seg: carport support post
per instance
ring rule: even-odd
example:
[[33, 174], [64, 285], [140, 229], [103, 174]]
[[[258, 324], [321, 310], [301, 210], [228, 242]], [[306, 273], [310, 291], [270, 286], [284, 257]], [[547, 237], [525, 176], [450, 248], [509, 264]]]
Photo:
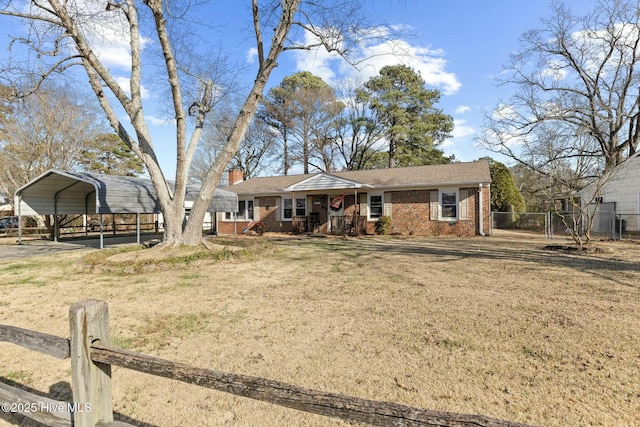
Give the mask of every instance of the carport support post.
[[100, 249], [102, 249], [104, 248], [103, 223], [103, 214], [101, 213], [99, 214], [100, 230]]
[[21, 205], [22, 199], [21, 194], [18, 197], [18, 220], [19, 218], [18, 225], [18, 244], [21, 245], [22, 243], [22, 228]]
[[54, 227], [54, 241], [57, 242], [58, 240], [58, 224], [57, 205], [57, 193], [54, 199], [54, 219], [53, 223]]

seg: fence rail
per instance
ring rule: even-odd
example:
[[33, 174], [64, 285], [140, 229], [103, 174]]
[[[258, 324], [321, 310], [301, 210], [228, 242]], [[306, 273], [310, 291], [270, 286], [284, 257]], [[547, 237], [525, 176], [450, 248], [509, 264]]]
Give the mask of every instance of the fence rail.
[[87, 300], [70, 306], [70, 340], [55, 336], [12, 326], [0, 325], [0, 340], [62, 359], [71, 358], [73, 402], [63, 402], [36, 395], [0, 382], [0, 401], [13, 405], [18, 413], [49, 426], [59, 427], [76, 426], [126, 427], [131, 424], [114, 421], [111, 397], [111, 366], [115, 365], [149, 374], [168, 378], [315, 414], [378, 426], [447, 426], [526, 427], [526, 425], [490, 417], [429, 410], [388, 402], [375, 401], [304, 388], [268, 379], [204, 369], [110, 346], [108, 308], [105, 301]]

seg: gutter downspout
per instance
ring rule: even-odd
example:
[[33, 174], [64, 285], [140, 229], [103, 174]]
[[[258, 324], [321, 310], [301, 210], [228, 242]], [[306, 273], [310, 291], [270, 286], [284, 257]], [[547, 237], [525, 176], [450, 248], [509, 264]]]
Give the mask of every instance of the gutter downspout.
[[483, 185], [481, 182], [479, 185], [479, 234], [484, 237], [485, 235], [484, 231], [483, 216]]

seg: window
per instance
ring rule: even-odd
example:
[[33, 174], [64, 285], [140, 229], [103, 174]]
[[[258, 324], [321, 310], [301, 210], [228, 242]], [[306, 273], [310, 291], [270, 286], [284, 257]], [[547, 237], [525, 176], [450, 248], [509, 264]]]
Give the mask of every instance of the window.
[[306, 216], [306, 198], [296, 198], [296, 216]]
[[292, 217], [292, 199], [283, 199], [283, 220], [290, 220]]
[[383, 216], [383, 195], [375, 195], [371, 194], [373, 195], [369, 195], [369, 201], [368, 205], [369, 209], [368, 215], [368, 219], [377, 219]]
[[238, 203], [238, 210], [236, 218], [239, 220], [243, 220], [245, 219], [246, 201], [242, 200], [239, 200]]
[[[294, 209], [293, 202], [291, 198], [283, 198], [283, 220], [291, 220], [294, 213]], [[295, 198], [295, 216], [300, 217], [306, 216], [306, 198]]]
[[248, 202], [247, 200], [247, 205], [246, 218], [251, 221], [254, 220], [254, 202], [253, 200], [249, 200]]
[[458, 215], [457, 200], [457, 192], [451, 191], [444, 191], [440, 193], [441, 219], [448, 220], [446, 219], [452, 220], [456, 219]]
[[[238, 211], [235, 215], [235, 219], [242, 221], [250, 221], [254, 219], [254, 200], [238, 200]], [[225, 212], [224, 217], [225, 220], [229, 221], [234, 219], [234, 213], [230, 212]]]

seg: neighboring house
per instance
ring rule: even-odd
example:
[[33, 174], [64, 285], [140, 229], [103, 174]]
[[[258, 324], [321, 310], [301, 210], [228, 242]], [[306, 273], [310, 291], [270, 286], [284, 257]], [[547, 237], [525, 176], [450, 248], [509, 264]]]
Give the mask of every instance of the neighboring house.
[[629, 231], [634, 232], [640, 230], [640, 151], [629, 158], [608, 174], [587, 186], [579, 192], [586, 209], [586, 204], [590, 204], [589, 208], [592, 212], [596, 205], [594, 201], [598, 200], [597, 212], [592, 231], [597, 232], [612, 232]]
[[217, 213], [218, 234], [241, 234], [251, 221], [261, 221], [267, 232], [358, 233], [375, 234], [375, 224], [381, 216], [391, 217], [391, 233], [407, 235], [446, 235], [469, 236], [489, 234], [490, 225], [490, 175], [488, 162], [484, 161], [387, 169], [380, 169], [253, 178], [246, 181], [242, 181], [242, 172], [238, 170], [229, 171], [229, 185], [223, 189], [237, 193], [239, 208], [237, 213]]
[[10, 201], [8, 197], [2, 193], [0, 193], [0, 216], [4, 216], [9, 215], [12, 211], [12, 207], [10, 203]]

